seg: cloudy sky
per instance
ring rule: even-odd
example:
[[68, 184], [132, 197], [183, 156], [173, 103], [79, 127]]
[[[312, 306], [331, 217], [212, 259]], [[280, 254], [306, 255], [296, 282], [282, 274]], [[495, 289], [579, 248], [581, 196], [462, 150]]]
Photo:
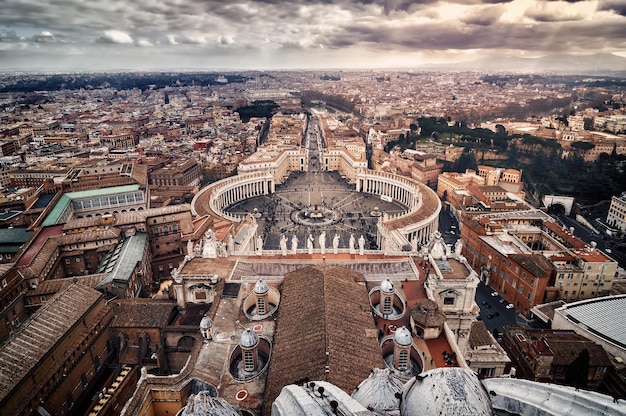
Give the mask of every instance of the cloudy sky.
[[626, 0], [447, 0], [290, 0], [3, 0], [0, 4], [0, 70], [17, 69], [33, 70], [42, 69], [171, 69], [196, 68], [259, 69], [409, 67], [423, 64], [465, 61], [492, 54], [532, 57], [555, 53], [589, 54], [608, 51], [626, 57]]

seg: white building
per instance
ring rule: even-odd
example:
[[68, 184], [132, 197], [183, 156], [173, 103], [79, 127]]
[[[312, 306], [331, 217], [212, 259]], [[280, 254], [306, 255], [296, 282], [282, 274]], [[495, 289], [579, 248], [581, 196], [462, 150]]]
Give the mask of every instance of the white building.
[[607, 224], [611, 227], [621, 230], [622, 233], [626, 232], [626, 193], [623, 193], [619, 196], [613, 196], [611, 202], [607, 216]]

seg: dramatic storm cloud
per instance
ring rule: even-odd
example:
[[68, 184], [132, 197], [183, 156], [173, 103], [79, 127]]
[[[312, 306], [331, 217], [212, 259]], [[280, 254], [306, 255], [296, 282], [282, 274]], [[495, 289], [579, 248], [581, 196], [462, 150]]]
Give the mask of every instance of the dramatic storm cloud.
[[388, 67], [415, 66], [430, 62], [446, 62], [494, 54], [537, 56], [553, 53], [590, 54], [609, 51], [626, 57], [626, 6], [623, 0], [556, 1], [548, 0], [292, 0], [134, 0], [4, 0], [0, 17], [0, 69], [91, 69], [240, 68]]

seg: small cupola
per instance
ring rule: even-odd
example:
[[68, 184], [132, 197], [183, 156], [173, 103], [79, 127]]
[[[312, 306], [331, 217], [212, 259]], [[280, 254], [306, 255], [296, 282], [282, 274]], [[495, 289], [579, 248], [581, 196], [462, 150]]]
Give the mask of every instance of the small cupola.
[[258, 280], [253, 289], [254, 293], [256, 297], [256, 311], [258, 315], [265, 315], [268, 308], [267, 309], [269, 286], [262, 280]]
[[381, 289], [381, 311], [383, 316], [387, 317], [393, 313], [393, 308], [394, 288], [393, 283], [387, 279], [382, 282], [380, 287]]
[[239, 343], [243, 356], [243, 370], [247, 372], [253, 372], [257, 369], [258, 363], [258, 352], [259, 338], [255, 332], [251, 329], [246, 329], [241, 336]]
[[405, 314], [406, 301], [396, 289], [393, 282], [388, 279], [384, 279], [380, 284], [380, 286], [374, 288], [369, 292], [370, 302], [374, 313], [380, 317], [392, 321], [400, 319]]
[[213, 322], [211, 318], [210, 317], [205, 315], [202, 319], [200, 323], [200, 330], [202, 335], [204, 339], [208, 340], [212, 340], [213, 334]]
[[409, 368], [410, 351], [413, 341], [410, 330], [403, 326], [396, 330], [393, 338], [394, 344], [394, 368], [403, 372]]
[[264, 280], [258, 280], [244, 301], [243, 306], [244, 312], [249, 319], [255, 321], [266, 319], [276, 312], [280, 299], [280, 294], [278, 290], [269, 286]]

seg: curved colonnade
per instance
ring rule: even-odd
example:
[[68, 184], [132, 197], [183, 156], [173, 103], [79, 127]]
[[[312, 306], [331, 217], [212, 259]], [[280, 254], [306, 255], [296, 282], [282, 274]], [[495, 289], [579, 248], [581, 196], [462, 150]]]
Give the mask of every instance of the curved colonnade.
[[387, 230], [396, 233], [413, 245], [427, 243], [431, 234], [438, 230], [438, 220], [441, 209], [441, 201], [434, 191], [424, 184], [409, 178], [389, 173], [385, 173], [368, 170], [359, 172], [356, 178], [356, 191], [373, 194], [390, 198], [404, 205], [408, 208], [406, 212], [391, 216], [385, 216], [384, 225]]
[[[358, 172], [355, 179], [357, 192], [369, 193], [393, 200], [407, 207], [407, 211], [396, 215], [385, 215], [383, 224], [388, 231], [394, 233], [399, 238], [413, 245], [426, 243], [430, 235], [438, 230], [438, 219], [441, 208], [441, 203], [435, 192], [425, 185], [412, 179], [389, 173], [384, 173], [368, 170]], [[275, 192], [275, 182], [273, 172], [257, 172], [248, 174], [239, 175], [221, 180], [205, 187], [195, 196], [192, 202], [192, 213], [199, 216], [210, 215], [236, 222], [243, 220], [241, 216], [232, 215], [225, 212], [226, 208], [233, 204], [252, 197], [271, 194]]]
[[223, 210], [233, 204], [253, 197], [270, 194], [275, 192], [275, 184], [273, 172], [255, 172], [253, 173], [239, 175], [223, 179], [207, 186], [199, 191], [192, 201], [191, 205], [192, 213], [199, 216], [209, 215], [225, 219], [236, 222], [243, 220], [242, 216], [231, 215]]

